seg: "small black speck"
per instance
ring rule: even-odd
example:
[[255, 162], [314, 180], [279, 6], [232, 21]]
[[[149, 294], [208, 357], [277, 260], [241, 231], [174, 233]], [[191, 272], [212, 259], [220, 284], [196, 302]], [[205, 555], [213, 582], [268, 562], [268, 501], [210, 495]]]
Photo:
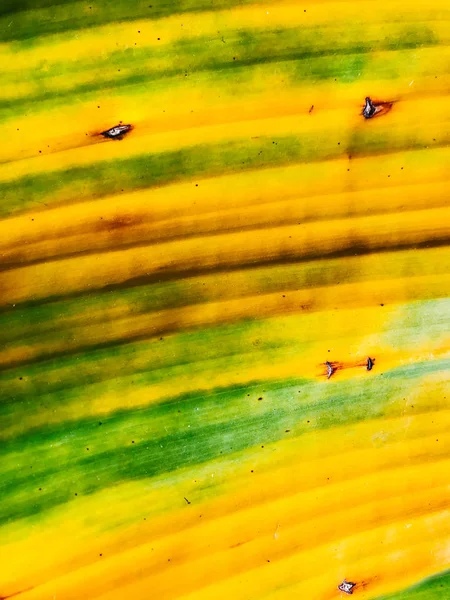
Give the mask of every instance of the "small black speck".
[[196, 187], [198, 187], [198, 184], [195, 184]]
[[310, 422], [308, 419], [307, 423], [311, 423]]
[[264, 448], [264, 445], [262, 445], [261, 448]]
[[102, 554], [100, 552], [99, 556], [102, 557]]
[[268, 563], [270, 563], [270, 560], [267, 560]]
[[100, 108], [100, 106], [97, 107]]
[[263, 397], [259, 397], [258, 400], [258, 401], [262, 401], [263, 399]]
[[86, 450], [89, 451], [89, 448], [87, 446]]
[[159, 42], [160, 39], [161, 38], [157, 38]]
[[19, 377], [20, 380], [23, 380], [23, 377]]
[[285, 429], [285, 433], [289, 433], [291, 431], [287, 429], [286, 431]]
[[338, 145], [339, 147], [340, 143], [339, 141], [337, 145]]
[[135, 443], [133, 439], [132, 444], [134, 444]]
[[251, 470], [251, 474], [252, 473], [255, 471]]
[[139, 35], [141, 33], [139, 29], [138, 31]]
[[39, 491], [42, 491], [42, 488], [39, 488]]
[[379, 305], [382, 307], [384, 307], [384, 304], [382, 303]]
[[77, 496], [79, 494], [76, 493], [73, 495]]
[[388, 175], [388, 178], [390, 178], [390, 175]]
[[99, 426], [102, 425], [102, 422], [99, 422]]

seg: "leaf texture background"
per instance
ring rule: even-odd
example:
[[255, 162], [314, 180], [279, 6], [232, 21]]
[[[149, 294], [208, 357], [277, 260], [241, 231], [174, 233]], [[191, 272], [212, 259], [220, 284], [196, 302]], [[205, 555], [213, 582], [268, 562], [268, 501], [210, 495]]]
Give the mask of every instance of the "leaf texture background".
[[[352, 594], [360, 599], [427, 600], [450, 598], [449, 486], [450, 246], [449, 167], [450, 7], [445, 0], [326, 0], [254, 3], [248, 0], [116, 0], [3, 0], [0, 7], [1, 117], [0, 181], [0, 597], [27, 600], [117, 600], [221, 600], [331, 600], [346, 597], [337, 587], [345, 579], [357, 584]], [[365, 97], [393, 105], [390, 111], [368, 120], [361, 115]], [[121, 122], [134, 126], [121, 140], [105, 139], [100, 133]], [[327, 380], [327, 361], [335, 372]]]

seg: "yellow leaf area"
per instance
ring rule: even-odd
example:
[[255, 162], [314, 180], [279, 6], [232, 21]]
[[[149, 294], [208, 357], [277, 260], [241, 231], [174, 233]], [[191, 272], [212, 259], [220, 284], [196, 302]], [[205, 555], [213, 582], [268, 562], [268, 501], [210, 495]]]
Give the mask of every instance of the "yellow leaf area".
[[[450, 377], [450, 121], [450, 6], [443, 0], [265, 2], [178, 0], [150, 5], [140, 0], [6, 1], [0, 8], [1, 120], [3, 141], [0, 152], [0, 599], [41, 600], [176, 600], [343, 600], [348, 595], [338, 587], [348, 581], [355, 599], [436, 600], [446, 598], [450, 561], [449, 474]], [[103, 132], [121, 123], [132, 126], [120, 139], [109, 139]], [[361, 114], [367, 97], [382, 111], [367, 119]]]

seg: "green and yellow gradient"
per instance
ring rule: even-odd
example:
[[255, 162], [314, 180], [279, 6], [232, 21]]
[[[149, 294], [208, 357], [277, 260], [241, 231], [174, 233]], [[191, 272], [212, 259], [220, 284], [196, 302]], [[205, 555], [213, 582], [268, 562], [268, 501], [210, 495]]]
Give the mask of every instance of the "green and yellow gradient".
[[[310, 0], [305, 2], [168, 0], [3, 0], [0, 7], [0, 118], [3, 141], [0, 152], [0, 597], [22, 600], [222, 600], [343, 600], [337, 586], [345, 579], [357, 583], [353, 597], [368, 600], [442, 600], [450, 594], [450, 404], [450, 7], [447, 0]], [[394, 104], [388, 113], [367, 121], [361, 115], [365, 97]], [[122, 141], [104, 139], [100, 133], [120, 122], [134, 125]], [[326, 360], [337, 369], [327, 380]], [[371, 372], [365, 367], [368, 356], [376, 360]]]

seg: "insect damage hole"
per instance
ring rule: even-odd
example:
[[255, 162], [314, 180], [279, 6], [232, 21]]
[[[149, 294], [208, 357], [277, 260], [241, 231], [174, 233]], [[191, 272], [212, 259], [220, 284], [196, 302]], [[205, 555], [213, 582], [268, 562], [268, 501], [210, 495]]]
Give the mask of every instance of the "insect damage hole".
[[353, 590], [356, 586], [356, 584], [352, 582], [349, 582], [344, 579], [344, 580], [338, 587], [339, 591], [341, 591], [349, 595], [353, 595]]
[[383, 102], [373, 101], [370, 97], [366, 97], [364, 106], [361, 113], [365, 119], [370, 119], [374, 117], [379, 116], [388, 112], [392, 108], [393, 102]]
[[130, 124], [119, 124], [109, 129], [102, 132], [101, 131], [101, 135], [106, 138], [113, 139], [117, 139], [121, 140], [123, 137], [125, 135], [133, 129], [133, 126]]

